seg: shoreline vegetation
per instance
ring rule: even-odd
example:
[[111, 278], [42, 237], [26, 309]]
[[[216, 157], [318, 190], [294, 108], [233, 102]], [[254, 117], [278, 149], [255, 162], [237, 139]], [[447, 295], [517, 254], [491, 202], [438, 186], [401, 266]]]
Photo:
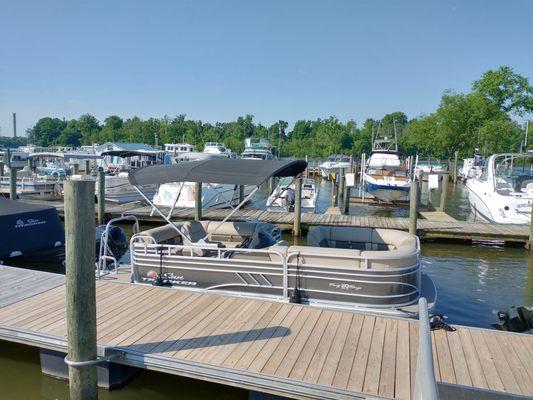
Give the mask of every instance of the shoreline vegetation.
[[514, 152], [524, 149], [525, 125], [517, 122], [516, 118], [526, 119], [533, 111], [533, 88], [526, 78], [514, 72], [511, 68], [503, 66], [498, 69], [488, 71], [472, 84], [471, 90], [466, 94], [448, 90], [443, 93], [439, 106], [433, 113], [409, 119], [407, 115], [400, 111], [385, 115], [381, 120], [367, 119], [360, 128], [353, 119], [343, 122], [334, 116], [325, 119], [298, 120], [289, 131], [287, 122], [281, 121], [268, 126], [253, 122], [253, 115], [240, 116], [236, 121], [211, 123], [187, 119], [183, 114], [172, 117], [142, 119], [137, 117], [125, 119], [115, 115], [107, 116], [102, 125], [94, 116], [87, 114], [71, 120], [48, 117], [41, 118], [33, 128], [27, 130], [28, 138], [0, 138], [0, 146], [13, 147], [29, 142], [41, 146], [76, 146], [113, 141], [140, 142], [154, 145], [157, 136], [158, 143], [178, 143], [183, 141], [195, 145], [201, 150], [204, 142], [215, 141], [222, 142], [234, 151], [242, 152], [246, 137], [266, 137], [277, 149], [280, 125], [282, 132], [281, 155], [299, 157], [326, 157], [331, 154], [359, 154], [371, 152], [372, 132], [391, 136], [396, 126], [400, 152], [440, 158], [452, 158], [455, 151], [459, 152], [460, 157], [470, 157], [476, 147], [486, 154], [501, 152]]

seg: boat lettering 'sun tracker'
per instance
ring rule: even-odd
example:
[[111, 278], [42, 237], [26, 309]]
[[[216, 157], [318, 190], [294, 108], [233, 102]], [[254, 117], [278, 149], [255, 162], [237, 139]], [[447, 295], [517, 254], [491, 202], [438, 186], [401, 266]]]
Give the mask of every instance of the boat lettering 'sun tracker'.
[[[318, 306], [405, 316], [418, 316], [418, 297], [426, 297], [431, 308], [435, 304], [436, 292], [432, 280], [420, 270], [420, 246], [418, 238], [405, 232], [385, 229], [334, 227], [317, 227], [309, 232], [307, 246], [292, 246], [280, 239], [280, 230], [273, 224], [261, 222], [228, 222], [229, 218], [258, 190], [259, 186], [271, 177], [298, 177], [308, 166], [304, 160], [281, 161], [275, 160], [261, 161], [218, 158], [173, 165], [150, 166], [130, 172], [129, 181], [169, 224], [132, 235], [130, 242], [132, 277], [135, 282], [171, 286], [185, 289], [296, 302]], [[255, 186], [254, 190], [221, 221], [199, 221], [174, 222], [142, 193], [139, 186], [181, 181], [218, 183]]]

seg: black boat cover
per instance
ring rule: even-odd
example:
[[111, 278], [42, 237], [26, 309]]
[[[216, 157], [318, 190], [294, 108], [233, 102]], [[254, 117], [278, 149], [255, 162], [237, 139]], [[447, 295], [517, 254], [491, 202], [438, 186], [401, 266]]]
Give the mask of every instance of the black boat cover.
[[0, 198], [0, 259], [4, 259], [60, 246], [64, 243], [64, 230], [55, 208], [51, 206], [33, 204], [9, 200]]
[[290, 160], [286, 161], [274, 160], [257, 160], [243, 159], [214, 158], [177, 164], [148, 166], [129, 173], [129, 180], [132, 185], [138, 186], [152, 184], [163, 184], [173, 182], [198, 182], [258, 186], [271, 177], [297, 176], [306, 169], [307, 163], [303, 160]]

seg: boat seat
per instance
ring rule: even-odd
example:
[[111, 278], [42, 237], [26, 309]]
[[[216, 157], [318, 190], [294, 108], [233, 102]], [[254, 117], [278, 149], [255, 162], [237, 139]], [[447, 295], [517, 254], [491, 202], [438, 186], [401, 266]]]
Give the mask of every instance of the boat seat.
[[[142, 232], [140, 233], [144, 236], [152, 237], [157, 244], [169, 244], [173, 245], [181, 243], [181, 236], [171, 224], [166, 224], [166, 225], [155, 227]], [[153, 243], [151, 239], [142, 236], [138, 239], [142, 242], [149, 243], [147, 244]], [[180, 228], [181, 229], [179, 224], [175, 224]]]
[[[368, 268], [379, 269], [387, 269], [391, 267], [407, 267], [417, 263], [417, 258], [418, 242], [416, 236], [403, 231], [387, 229], [367, 228], [335, 227], [328, 227], [320, 226], [311, 230], [308, 235], [308, 244], [309, 248], [320, 249], [321, 251], [331, 248], [336, 248], [332, 254], [333, 260], [336, 252], [347, 250], [350, 251], [361, 250], [360, 255], [368, 260]], [[330, 264], [328, 259], [324, 264]], [[334, 264], [338, 264], [336, 260]]]
[[[181, 229], [185, 236], [183, 238], [183, 245], [185, 246], [190, 245], [199, 241], [204, 238], [207, 234], [206, 229], [209, 225], [211, 221], [204, 221], [200, 222], [196, 221], [188, 221], [183, 224]], [[196, 256], [204, 257], [210, 255], [210, 250], [206, 249], [197, 248], [195, 247], [193, 251]], [[225, 247], [223, 243], [219, 242], [211, 241], [206, 239], [205, 241], [206, 243], [215, 244], [219, 247]], [[186, 249], [184, 249], [185, 254]]]

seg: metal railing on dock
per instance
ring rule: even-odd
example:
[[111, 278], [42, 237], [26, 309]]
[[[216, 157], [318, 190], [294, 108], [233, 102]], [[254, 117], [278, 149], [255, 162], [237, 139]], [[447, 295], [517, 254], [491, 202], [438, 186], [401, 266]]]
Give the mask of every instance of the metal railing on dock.
[[413, 396], [414, 400], [439, 400], [437, 384], [435, 377], [431, 338], [431, 334], [428, 311], [427, 305], [427, 301], [423, 296], [419, 300], [419, 345], [416, 369], [414, 392]]

